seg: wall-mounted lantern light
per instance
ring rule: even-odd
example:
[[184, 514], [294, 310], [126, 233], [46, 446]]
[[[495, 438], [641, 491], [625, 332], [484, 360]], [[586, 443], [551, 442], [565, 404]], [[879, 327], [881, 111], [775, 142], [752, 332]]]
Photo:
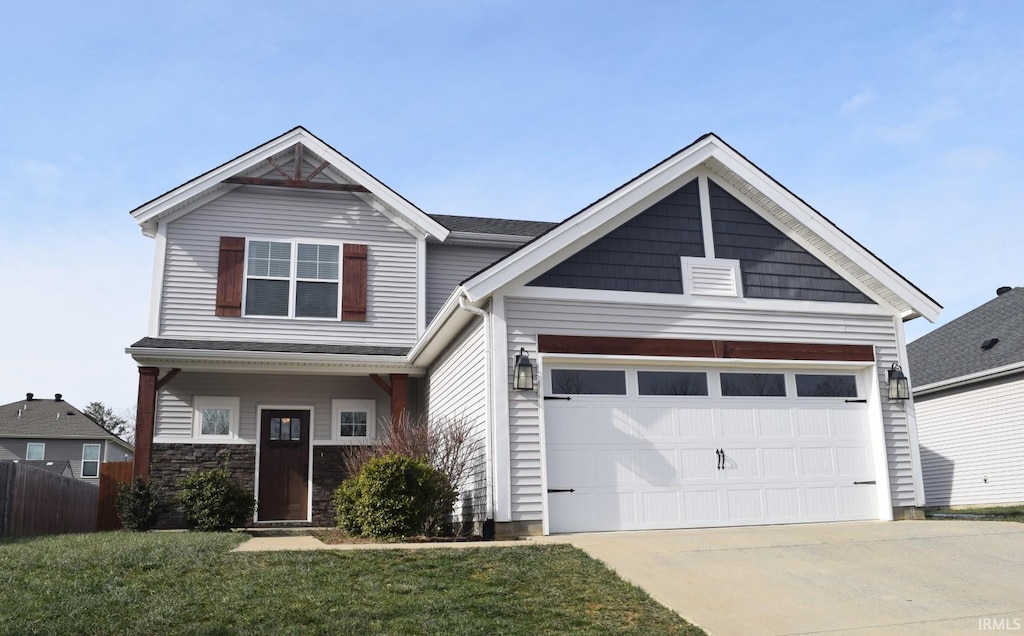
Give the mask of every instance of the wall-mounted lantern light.
[[898, 363], [893, 363], [891, 368], [888, 373], [889, 399], [900, 401], [908, 399], [910, 395], [908, 378], [903, 373], [901, 367]]
[[519, 391], [528, 391], [534, 389], [534, 368], [524, 348], [521, 347], [520, 352], [514, 356], [513, 363], [513, 370], [514, 374], [513, 381], [513, 389]]

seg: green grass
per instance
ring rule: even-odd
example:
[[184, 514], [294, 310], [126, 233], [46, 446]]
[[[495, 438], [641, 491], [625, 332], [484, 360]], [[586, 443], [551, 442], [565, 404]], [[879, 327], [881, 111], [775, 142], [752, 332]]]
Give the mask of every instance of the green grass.
[[1024, 505], [1013, 505], [1011, 506], [986, 506], [954, 509], [942, 508], [926, 512], [926, 518], [949, 519], [963, 519], [984, 520], [1024, 522]]
[[0, 540], [0, 633], [9, 634], [703, 634], [579, 550], [565, 545], [483, 548], [457, 550], [229, 553], [245, 537], [229, 534], [169, 533], [114, 533]]

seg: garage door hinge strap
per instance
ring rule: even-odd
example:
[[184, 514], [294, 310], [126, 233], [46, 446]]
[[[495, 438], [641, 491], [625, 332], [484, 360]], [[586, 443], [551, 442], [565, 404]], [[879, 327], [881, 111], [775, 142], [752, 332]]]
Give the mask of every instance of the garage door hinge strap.
[[544, 396], [543, 400], [562, 400], [567, 401], [571, 400], [571, 397], [555, 396]]
[[548, 489], [547, 492], [550, 493], [556, 493], [567, 492], [571, 493], [575, 492], [575, 489], [569, 488], [571, 489]]
[[857, 481], [853, 482], [855, 486], [856, 485], [875, 485], [876, 481], [874, 480], [870, 480], [872, 481]]
[[843, 401], [846, 403], [867, 403], [867, 399], [847, 399]]

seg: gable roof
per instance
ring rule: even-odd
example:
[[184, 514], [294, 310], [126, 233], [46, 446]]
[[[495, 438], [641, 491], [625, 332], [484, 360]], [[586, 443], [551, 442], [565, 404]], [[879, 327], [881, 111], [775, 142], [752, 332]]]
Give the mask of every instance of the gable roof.
[[31, 400], [23, 399], [0, 406], [0, 437], [15, 437], [24, 438], [110, 440], [130, 450], [132, 446], [104, 428], [71, 404], [62, 400], [35, 398]]
[[[908, 344], [909, 372], [917, 392], [937, 384], [944, 385], [960, 379], [963, 383], [985, 379], [996, 373], [1024, 370], [1024, 287], [1016, 287]], [[982, 344], [992, 339], [999, 339], [990, 349], [983, 349]]]
[[368, 193], [357, 194], [373, 207], [401, 225], [414, 227], [421, 233], [442, 240], [449, 234], [448, 229], [336, 150], [301, 126], [297, 127], [155, 198], [130, 212], [147, 236], [154, 236], [159, 220], [170, 220], [187, 213], [213, 197], [241, 186], [223, 182], [227, 178], [252, 176], [271, 169], [269, 161], [283, 158], [299, 143], [331, 166], [333, 170], [324, 172], [340, 183], [349, 183], [365, 187]]
[[759, 212], [786, 229], [791, 236], [798, 238], [826, 263], [870, 296], [891, 307], [906, 320], [919, 316], [934, 320], [942, 308], [937, 302], [818, 212], [711, 132], [609, 193], [464, 282], [463, 288], [470, 302], [477, 302], [506, 285], [525, 282], [613, 229], [694, 178], [694, 170], [702, 168], [744, 195]]

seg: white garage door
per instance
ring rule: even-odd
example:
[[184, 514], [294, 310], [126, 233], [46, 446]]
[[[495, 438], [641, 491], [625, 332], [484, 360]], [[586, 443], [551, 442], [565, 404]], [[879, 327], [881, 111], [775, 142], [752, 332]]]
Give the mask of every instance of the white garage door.
[[546, 372], [545, 431], [549, 532], [653, 529], [878, 519], [874, 466], [863, 383], [856, 372], [605, 368], [555, 368]]

